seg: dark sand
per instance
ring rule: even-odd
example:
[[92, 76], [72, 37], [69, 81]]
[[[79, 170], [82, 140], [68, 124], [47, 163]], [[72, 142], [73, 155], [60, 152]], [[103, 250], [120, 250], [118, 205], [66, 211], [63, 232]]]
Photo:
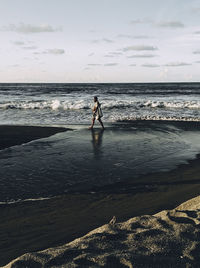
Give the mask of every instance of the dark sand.
[[[138, 215], [149, 214], [153, 214], [164, 209], [171, 209], [189, 199], [200, 194], [200, 159], [192, 161], [189, 165], [182, 166], [173, 171], [148, 176], [152, 183], [148, 186], [141, 187], [140, 192], [130, 188], [135, 184], [121, 185], [121, 192], [112, 186], [100, 190], [95, 194], [68, 194], [64, 196], [54, 198], [49, 200], [26, 202], [0, 206], [0, 213], [1, 217], [0, 226], [0, 265], [4, 265], [19, 256], [27, 252], [36, 251], [63, 244], [83, 235], [95, 228], [109, 222], [113, 215], [117, 216], [117, 221], [123, 221]], [[155, 183], [162, 177], [163, 184]], [[122, 190], [128, 186], [128, 190]]]
[[[165, 209], [171, 209], [191, 198], [200, 194], [200, 159], [198, 158], [187, 165], [181, 165], [173, 171], [153, 174], [141, 177], [133, 182], [129, 181], [97, 189], [93, 189], [93, 193], [80, 193], [68, 194], [48, 200], [23, 202], [7, 205], [0, 205], [0, 213], [1, 217], [0, 224], [0, 265], [4, 265], [19, 256], [27, 252], [36, 251], [63, 244], [83, 235], [89, 231], [104, 224], [109, 222], [114, 214], [118, 221], [123, 221], [138, 215], [149, 214], [153, 214]], [[39, 138], [39, 131], [47, 134], [47, 129], [43, 130], [38, 128], [37, 134], [34, 138]], [[16, 132], [14, 133], [15, 141], [19, 144], [29, 141], [20, 139], [20, 143], [18, 143]], [[8, 133], [10, 127], [1, 127], [7, 129]], [[26, 138], [27, 133], [22, 135]], [[29, 127], [30, 134], [33, 133]], [[51, 135], [54, 134], [52, 129]]]
[[63, 132], [67, 130], [66, 128], [56, 127], [50, 127], [30, 126], [13, 126], [1, 125], [0, 128], [0, 150], [16, 145], [18, 145], [32, 141], [38, 139], [48, 137], [55, 134], [59, 132]]

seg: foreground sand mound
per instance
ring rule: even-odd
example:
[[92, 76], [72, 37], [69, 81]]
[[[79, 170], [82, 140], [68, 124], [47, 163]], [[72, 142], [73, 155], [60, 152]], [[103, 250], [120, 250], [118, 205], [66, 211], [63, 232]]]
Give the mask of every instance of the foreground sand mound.
[[34, 253], [28, 253], [20, 257], [13, 261], [5, 267], [19, 268], [28, 267], [83, 267], [111, 267], [115, 268], [120, 267], [150, 267], [154, 268], [159, 267], [200, 267], [200, 196], [187, 201], [175, 209], [170, 211], [163, 211], [153, 216], [148, 215], [132, 218], [124, 223], [116, 223], [114, 218], [110, 223], [96, 229], [84, 236], [60, 247], [53, 248]]

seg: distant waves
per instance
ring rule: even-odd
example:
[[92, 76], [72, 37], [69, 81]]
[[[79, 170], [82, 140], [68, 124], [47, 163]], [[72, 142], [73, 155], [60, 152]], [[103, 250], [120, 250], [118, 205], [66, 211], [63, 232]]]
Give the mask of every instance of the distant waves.
[[91, 119], [91, 110], [93, 103], [93, 96], [97, 95], [102, 106], [104, 116], [103, 118], [104, 122], [132, 121], [135, 120], [163, 120], [186, 121], [200, 121], [200, 84], [196, 83], [150, 84], [0, 84], [0, 124], [15, 124], [16, 122], [20, 124], [46, 124], [50, 125], [57, 124], [61, 125], [66, 124], [88, 123]]

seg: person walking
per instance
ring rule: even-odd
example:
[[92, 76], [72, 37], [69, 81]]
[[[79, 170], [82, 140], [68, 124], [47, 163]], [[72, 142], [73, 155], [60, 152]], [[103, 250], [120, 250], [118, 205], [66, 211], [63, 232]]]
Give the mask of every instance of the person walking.
[[102, 110], [101, 109], [101, 105], [98, 100], [98, 98], [96, 95], [94, 98], [94, 103], [95, 103], [92, 110], [93, 115], [92, 119], [92, 123], [90, 127], [89, 128], [89, 129], [93, 129], [94, 123], [95, 123], [95, 119], [97, 119], [101, 125], [103, 130], [104, 128], [105, 130], [103, 123], [101, 119], [103, 116]]

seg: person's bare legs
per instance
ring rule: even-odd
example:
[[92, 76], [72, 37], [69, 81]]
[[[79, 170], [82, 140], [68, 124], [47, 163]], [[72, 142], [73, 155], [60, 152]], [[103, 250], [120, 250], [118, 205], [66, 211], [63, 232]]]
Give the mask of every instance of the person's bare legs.
[[105, 128], [102, 121], [101, 122], [101, 118], [98, 119], [98, 120], [102, 127], [102, 129], [106, 129]]
[[95, 121], [95, 117], [93, 117], [91, 127], [90, 125], [89, 129], [93, 129], [93, 128]]

